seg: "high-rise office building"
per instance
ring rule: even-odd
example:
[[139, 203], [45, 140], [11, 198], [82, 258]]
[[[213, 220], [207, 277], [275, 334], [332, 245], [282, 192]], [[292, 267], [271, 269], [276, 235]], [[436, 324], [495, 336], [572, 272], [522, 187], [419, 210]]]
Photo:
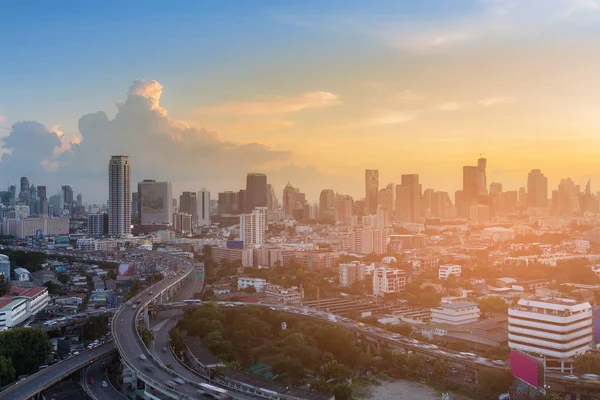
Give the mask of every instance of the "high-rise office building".
[[238, 191], [237, 196], [238, 203], [237, 210], [237, 214], [243, 214], [246, 206], [246, 189], [242, 189]]
[[29, 205], [30, 197], [30, 188], [29, 181], [27, 177], [23, 176], [20, 180], [20, 185], [19, 202], [26, 205]]
[[546, 207], [548, 199], [548, 180], [546, 176], [538, 169], [534, 169], [528, 174], [527, 185], [526, 208], [537, 207]]
[[557, 211], [560, 216], [569, 217], [576, 215], [579, 211], [578, 192], [578, 186], [575, 185], [571, 178], [561, 179], [558, 187], [557, 198]]
[[297, 189], [292, 186], [289, 181], [284, 189], [282, 198], [283, 202], [283, 206], [284, 214], [286, 218], [293, 218], [295, 206]]
[[479, 191], [478, 194], [487, 194], [487, 183], [486, 170], [487, 160], [484, 158], [480, 158], [478, 159], [477, 170], [477, 177], [478, 187]]
[[119, 156], [112, 156], [109, 165], [109, 235], [122, 236], [130, 235], [131, 231], [131, 193], [130, 184], [131, 168], [128, 156], [117, 155]]
[[198, 204], [197, 217], [198, 218], [197, 222], [197, 226], [210, 226], [210, 192], [203, 188], [203, 189], [197, 192], [197, 200]]
[[350, 217], [353, 215], [354, 202], [352, 197], [349, 195], [337, 195], [336, 200], [336, 221], [341, 222], [345, 224], [349, 224]]
[[139, 224], [141, 223], [140, 218], [140, 204], [139, 193], [137, 192], [133, 192], [131, 201], [132, 207], [132, 223], [135, 224]]
[[173, 214], [173, 223], [175, 232], [184, 235], [186, 235], [192, 232], [192, 218], [191, 214], [179, 212]]
[[46, 186], [37, 186], [38, 207], [38, 214], [41, 215], [48, 215], [48, 205], [47, 190]]
[[377, 212], [378, 201], [379, 183], [379, 177], [378, 170], [374, 170], [367, 169], [365, 172], [365, 214], [370, 215], [375, 215]]
[[179, 206], [179, 213], [187, 213], [192, 215], [192, 223], [195, 227], [198, 220], [198, 201], [196, 192], [191, 192], [185, 191], [180, 195]]
[[240, 215], [240, 238], [243, 242], [245, 247], [253, 247], [257, 245], [264, 244], [264, 237], [266, 229], [266, 221], [267, 207], [257, 207], [250, 213]]
[[478, 167], [470, 166], [463, 166], [463, 181], [462, 198], [463, 202], [471, 204], [476, 203], [478, 196], [480, 192], [479, 185], [479, 176]]
[[63, 185], [62, 188], [64, 199], [63, 197], [64, 205], [65, 209], [69, 210], [70, 213], [72, 211], [74, 198], [73, 191], [72, 187], [68, 185]]
[[80, 206], [84, 206], [83, 205], [82, 193], [78, 193], [76, 199], [77, 199], [76, 202], [77, 206], [82, 207]]
[[108, 214], [104, 213], [97, 213], [93, 214], [88, 214], [88, 235], [93, 236], [102, 236], [108, 234]]
[[267, 190], [268, 194], [267, 199], [267, 205], [268, 211], [275, 211], [277, 210], [279, 205], [278, 202], [273, 186], [271, 184], [267, 184]]
[[323, 220], [335, 221], [335, 200], [335, 192], [331, 189], [323, 189], [320, 194], [319, 201], [319, 218]]
[[145, 180], [138, 183], [138, 192], [140, 204], [140, 209], [141, 225], [164, 225], [168, 226], [172, 224], [173, 209], [172, 198], [172, 187], [171, 182], [157, 182], [153, 180]]
[[257, 207], [267, 207], [267, 198], [268, 194], [267, 187], [267, 176], [262, 173], [249, 173], [247, 176], [245, 200], [245, 212], [248, 213], [252, 212]]
[[238, 205], [239, 202], [238, 199], [239, 192], [227, 191], [218, 193], [218, 214], [220, 215], [239, 214]]
[[419, 178], [419, 174], [406, 174], [401, 176], [401, 184], [396, 186], [396, 220], [400, 222], [416, 222], [420, 221], [420, 201], [421, 195], [420, 191]]

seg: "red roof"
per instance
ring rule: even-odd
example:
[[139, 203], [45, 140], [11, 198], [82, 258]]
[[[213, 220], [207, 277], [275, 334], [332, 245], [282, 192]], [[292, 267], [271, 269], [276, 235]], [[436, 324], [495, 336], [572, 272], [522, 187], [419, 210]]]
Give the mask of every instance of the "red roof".
[[8, 294], [13, 296], [32, 297], [42, 292], [47, 290], [47, 288], [43, 286], [38, 286], [30, 288], [25, 288], [19, 287], [13, 286], [15, 287], [11, 287]]
[[239, 301], [247, 303], [258, 303], [262, 300], [261, 299], [254, 297], [246, 297], [239, 299]]
[[0, 297], [0, 308], [2, 308], [14, 301], [16, 300], [14, 298], [10, 298]]

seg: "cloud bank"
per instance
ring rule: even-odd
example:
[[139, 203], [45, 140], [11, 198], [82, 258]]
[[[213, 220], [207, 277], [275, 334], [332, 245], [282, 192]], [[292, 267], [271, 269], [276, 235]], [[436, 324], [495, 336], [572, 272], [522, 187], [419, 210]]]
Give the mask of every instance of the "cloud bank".
[[118, 113], [110, 120], [105, 112], [90, 113], [81, 117], [78, 124], [80, 138], [67, 144], [61, 139], [64, 135], [58, 128], [48, 129], [38, 122], [20, 122], [13, 125], [7, 137], [2, 139], [4, 154], [0, 160], [0, 172], [15, 179], [21, 174], [27, 174], [35, 179], [36, 184], [60, 184], [81, 182], [83, 192], [92, 191], [91, 197], [106, 198], [104, 183], [107, 179], [107, 165], [111, 155], [121, 154], [131, 156], [133, 182], [142, 179], [151, 179], [177, 181], [208, 181], [242, 179], [246, 173], [270, 162], [287, 160], [291, 154], [286, 151], [275, 151], [261, 143], [236, 143], [220, 139], [216, 133], [205, 128], [199, 129], [172, 120], [160, 103], [162, 87], [157, 81], [136, 80], [130, 87], [125, 100], [117, 103]]

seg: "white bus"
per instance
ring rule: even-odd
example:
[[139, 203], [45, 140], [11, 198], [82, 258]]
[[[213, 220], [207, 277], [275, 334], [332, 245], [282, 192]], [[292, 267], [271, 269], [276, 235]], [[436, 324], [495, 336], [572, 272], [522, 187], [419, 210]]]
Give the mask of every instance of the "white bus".
[[230, 400], [233, 398], [229, 394], [227, 390], [205, 383], [199, 383], [200, 389], [198, 390], [201, 394], [207, 395], [215, 399], [224, 400]]

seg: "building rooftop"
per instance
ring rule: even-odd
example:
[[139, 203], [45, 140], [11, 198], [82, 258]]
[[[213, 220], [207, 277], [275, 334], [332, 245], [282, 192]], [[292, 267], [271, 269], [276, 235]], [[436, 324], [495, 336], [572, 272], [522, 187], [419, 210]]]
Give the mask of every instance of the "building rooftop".
[[10, 305], [15, 302], [20, 302], [24, 301], [24, 299], [14, 298], [9, 298], [1, 297], [0, 300], [0, 311], [6, 311], [12, 308]]
[[478, 303], [463, 301], [462, 302], [458, 302], [452, 303], [442, 304], [438, 307], [435, 308], [445, 308], [456, 309], [479, 306], [476, 304]]

